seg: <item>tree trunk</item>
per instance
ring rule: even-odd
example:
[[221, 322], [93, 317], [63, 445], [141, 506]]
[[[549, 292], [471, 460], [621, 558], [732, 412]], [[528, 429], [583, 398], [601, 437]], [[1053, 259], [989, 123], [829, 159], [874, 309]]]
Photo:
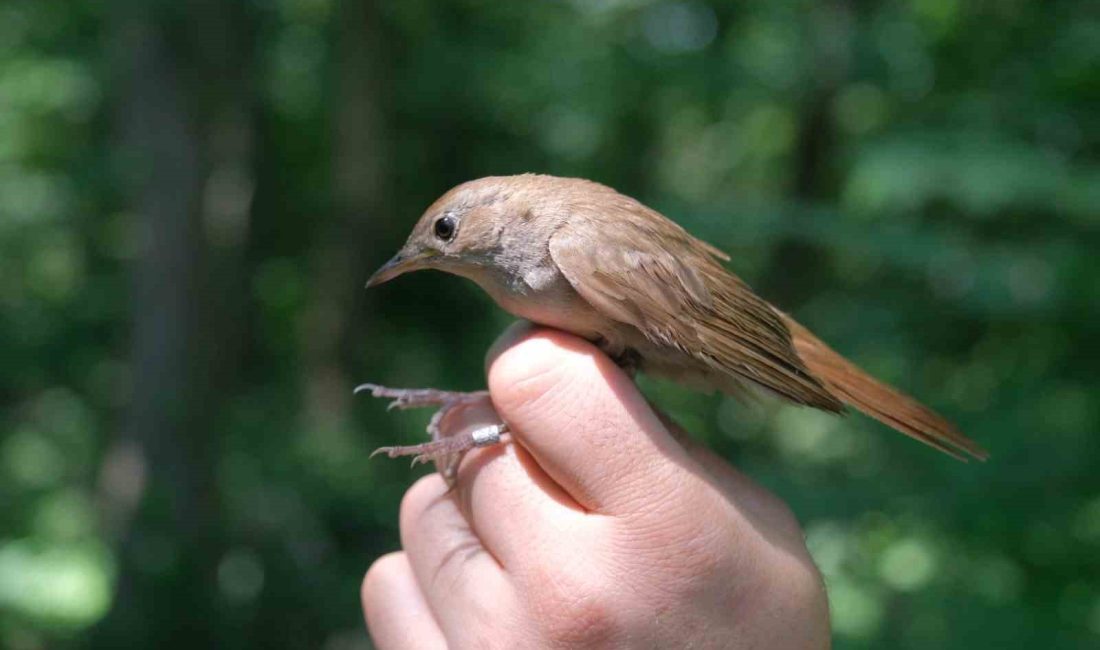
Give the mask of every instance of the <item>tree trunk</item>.
[[239, 353], [242, 274], [241, 253], [247, 233], [250, 193], [251, 114], [249, 98], [239, 90], [243, 70], [239, 26], [230, 15], [235, 4], [203, 6], [201, 25], [168, 21], [163, 4], [123, 3], [111, 15], [121, 109], [117, 117], [119, 147], [124, 153], [123, 195], [133, 215], [138, 252], [133, 266], [131, 356], [133, 394], [124, 425], [104, 456], [98, 492], [105, 531], [118, 548], [119, 578], [113, 609], [96, 630], [94, 642], [111, 647], [155, 647], [168, 641], [202, 648], [218, 644], [219, 615], [216, 571], [224, 536], [215, 476], [217, 416], [234, 374]]
[[379, 32], [373, 0], [343, 0], [338, 17], [336, 58], [337, 84], [333, 118], [332, 179], [333, 207], [314, 257], [312, 301], [307, 313], [302, 345], [306, 360], [306, 429], [320, 434], [345, 428], [353, 383], [344, 370], [352, 352], [352, 336], [366, 336], [362, 310], [366, 272], [364, 249], [380, 226], [377, 216], [381, 209], [383, 147], [378, 73]]
[[[814, 53], [813, 83], [806, 91], [802, 106], [798, 137], [792, 162], [793, 169], [791, 192], [797, 205], [802, 207], [830, 200], [834, 190], [828, 161], [834, 158], [835, 137], [830, 112], [836, 93], [848, 74], [851, 57], [851, 8], [846, 0], [835, 0], [816, 5], [814, 15], [808, 22]], [[788, 236], [776, 244], [762, 292], [770, 300], [788, 309], [793, 309], [821, 291], [827, 282], [822, 272], [825, 261], [819, 246], [802, 238]]]

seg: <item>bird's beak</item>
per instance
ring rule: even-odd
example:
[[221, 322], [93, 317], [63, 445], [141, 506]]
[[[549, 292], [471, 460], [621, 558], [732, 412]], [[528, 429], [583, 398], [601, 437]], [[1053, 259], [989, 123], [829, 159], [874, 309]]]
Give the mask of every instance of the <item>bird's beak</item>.
[[424, 268], [424, 261], [429, 255], [423, 253], [407, 254], [402, 250], [376, 271], [368, 280], [366, 284], [367, 289], [379, 285], [395, 278], [407, 272]]

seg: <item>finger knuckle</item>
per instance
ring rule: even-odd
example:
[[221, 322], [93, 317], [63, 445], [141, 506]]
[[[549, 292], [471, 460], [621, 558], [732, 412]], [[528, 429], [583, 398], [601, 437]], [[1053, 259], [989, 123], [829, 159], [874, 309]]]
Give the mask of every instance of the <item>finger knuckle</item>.
[[584, 592], [575, 593], [559, 599], [555, 607], [544, 612], [539, 618], [543, 636], [553, 647], [582, 648], [607, 647], [618, 634], [620, 628], [613, 604], [605, 596], [589, 590]]
[[589, 567], [558, 565], [530, 578], [532, 583], [537, 585], [528, 604], [540, 634], [548, 646], [574, 648], [609, 647], [622, 630], [621, 613], [629, 607], [625, 599], [617, 595], [617, 585], [609, 584]]

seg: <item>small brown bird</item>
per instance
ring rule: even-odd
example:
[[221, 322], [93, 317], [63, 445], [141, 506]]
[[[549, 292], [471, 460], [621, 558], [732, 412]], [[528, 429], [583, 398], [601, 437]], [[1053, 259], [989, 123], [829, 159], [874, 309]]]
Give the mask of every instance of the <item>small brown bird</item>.
[[[839, 414], [849, 405], [895, 429], [959, 459], [985, 459], [988, 453], [932, 410], [860, 370], [787, 315], [752, 292], [746, 284], [721, 265], [730, 258], [654, 210], [603, 185], [587, 180], [528, 174], [518, 176], [481, 178], [455, 187], [430, 206], [417, 223], [402, 249], [368, 280], [369, 288], [413, 270], [436, 269], [472, 279], [504, 309], [523, 319], [576, 334], [593, 342], [628, 371], [641, 371], [703, 389], [737, 394], [756, 387], [795, 403]], [[452, 472], [462, 451], [498, 442], [507, 425], [475, 432], [461, 439], [442, 438], [438, 424], [450, 411], [485, 397], [485, 392], [466, 394], [426, 390], [400, 390], [365, 384], [376, 396], [395, 398], [395, 407], [441, 406], [429, 427], [433, 443], [379, 449], [393, 457], [412, 454], [418, 461], [446, 458], [445, 473]]]

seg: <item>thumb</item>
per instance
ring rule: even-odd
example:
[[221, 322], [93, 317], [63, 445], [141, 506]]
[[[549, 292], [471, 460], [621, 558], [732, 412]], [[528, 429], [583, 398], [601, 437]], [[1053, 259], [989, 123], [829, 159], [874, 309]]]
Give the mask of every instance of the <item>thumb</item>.
[[652, 507], [655, 493], [666, 497], [705, 482], [702, 471], [670, 434], [627, 375], [594, 345], [569, 334], [526, 324], [511, 327], [493, 347], [489, 355], [488, 384], [493, 403], [515, 439], [527, 449], [547, 474], [563, 487], [578, 503], [590, 510], [608, 514], [626, 514]]

